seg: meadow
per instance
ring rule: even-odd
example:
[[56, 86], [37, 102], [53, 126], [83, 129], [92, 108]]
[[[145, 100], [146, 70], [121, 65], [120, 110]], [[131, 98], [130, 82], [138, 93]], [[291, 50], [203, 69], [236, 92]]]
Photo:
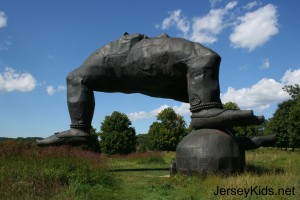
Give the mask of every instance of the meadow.
[[61, 200], [68, 199], [91, 199], [154, 200], [162, 200], [227, 199], [300, 199], [300, 151], [292, 152], [274, 148], [263, 148], [245, 153], [247, 165], [244, 173], [227, 176], [219, 175], [210, 175], [206, 177], [177, 175], [170, 178], [168, 168], [170, 163], [175, 157], [175, 152], [155, 152], [135, 153], [127, 155], [119, 155], [109, 156], [76, 148], [70, 148], [65, 146], [57, 147], [40, 148], [30, 142], [8, 141], [1, 141], [0, 146], [0, 199], [57, 199]]

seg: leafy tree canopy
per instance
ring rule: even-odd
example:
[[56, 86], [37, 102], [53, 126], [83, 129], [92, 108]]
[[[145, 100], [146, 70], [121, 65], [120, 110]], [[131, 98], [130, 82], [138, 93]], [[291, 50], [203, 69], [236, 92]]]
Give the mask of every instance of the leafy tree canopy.
[[101, 151], [107, 154], [127, 154], [135, 151], [136, 143], [136, 134], [135, 129], [131, 126], [131, 122], [127, 116], [128, 115], [118, 112], [114, 111], [111, 116], [106, 116], [100, 127], [100, 134], [99, 134], [101, 139], [100, 142]]
[[276, 134], [277, 138], [277, 146], [282, 148], [286, 148], [291, 147], [294, 149], [296, 147], [300, 147], [300, 132], [299, 134], [300, 126], [300, 105], [299, 101], [300, 97], [300, 88], [298, 84], [293, 85], [288, 85], [282, 88], [293, 98], [278, 104], [277, 108], [266, 128], [266, 132]]
[[154, 150], [171, 151], [175, 151], [178, 144], [185, 135], [187, 134], [186, 123], [181, 115], [176, 114], [174, 110], [173, 109], [169, 107], [160, 112], [157, 116], [157, 121], [155, 122], [151, 125], [148, 133], [147, 142], [149, 149]]

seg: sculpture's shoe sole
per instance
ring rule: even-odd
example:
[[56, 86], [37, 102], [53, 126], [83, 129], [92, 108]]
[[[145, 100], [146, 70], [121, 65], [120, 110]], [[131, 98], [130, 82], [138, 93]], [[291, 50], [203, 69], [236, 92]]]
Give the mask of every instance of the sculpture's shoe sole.
[[252, 110], [245, 110], [247, 111], [239, 110], [215, 109], [210, 109], [208, 110], [204, 110], [197, 113], [193, 113], [191, 117], [191, 123], [193, 127], [193, 128], [197, 129], [202, 128], [229, 128], [235, 126], [260, 125], [259, 124], [263, 123], [265, 119], [264, 118], [263, 116], [256, 116], [254, 115]]
[[92, 136], [86, 137], [77, 136], [71, 137], [58, 137], [55, 135], [54, 135], [47, 138], [41, 140], [37, 140], [36, 143], [37, 145], [42, 147], [43, 146], [48, 146], [65, 145], [70, 145], [75, 146], [88, 143], [92, 138]]
[[90, 134], [86, 131], [79, 129], [75, 129], [71, 128], [71, 129], [61, 132], [56, 133], [53, 135], [47, 138], [41, 140], [37, 140], [36, 143], [38, 146], [43, 147], [54, 146], [58, 146], [65, 145], [73, 147], [79, 147], [85, 150], [90, 150], [96, 152], [100, 152], [100, 147], [97, 135], [92, 135]]

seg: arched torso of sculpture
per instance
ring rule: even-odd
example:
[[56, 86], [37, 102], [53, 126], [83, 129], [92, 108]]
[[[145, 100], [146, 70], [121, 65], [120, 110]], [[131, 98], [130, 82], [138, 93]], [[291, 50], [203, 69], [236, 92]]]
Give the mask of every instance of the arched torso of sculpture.
[[[202, 100], [205, 102], [220, 102], [219, 95], [218, 72], [220, 57], [213, 51], [197, 43], [178, 38], [171, 38], [166, 35], [162, 35], [158, 37], [150, 38], [141, 34], [136, 34], [132, 35], [125, 35], [115, 41], [109, 43], [96, 51], [76, 70], [69, 75], [69, 79], [73, 79], [73, 74], [84, 76], [92, 81], [85, 82], [96, 91], [110, 92], [139, 93], [155, 97], [168, 98], [184, 102], [190, 102], [189, 93], [193, 93], [191, 96], [197, 101], [201, 101], [203, 94], [197, 94], [198, 85], [204, 86], [203, 81], [214, 81], [214, 83], [207, 83], [214, 94], [209, 100]], [[200, 77], [205, 73], [204, 69], [209, 77]], [[193, 81], [187, 82], [195, 77], [197, 82]], [[212, 94], [204, 94], [207, 96]]]

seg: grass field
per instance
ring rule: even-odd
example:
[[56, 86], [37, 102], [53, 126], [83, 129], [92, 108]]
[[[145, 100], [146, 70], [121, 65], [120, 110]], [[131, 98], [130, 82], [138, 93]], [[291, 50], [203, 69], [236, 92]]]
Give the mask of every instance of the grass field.
[[[177, 175], [169, 178], [168, 164], [175, 158], [175, 153], [159, 152], [136, 153], [125, 156], [113, 156], [109, 157], [95, 153], [78, 149], [63, 147], [39, 148], [30, 143], [11, 141], [0, 142], [0, 199], [103, 199], [156, 200], [173, 199], [182, 200], [207, 199], [300, 199], [300, 153], [267, 148], [246, 152], [247, 166], [244, 173], [229, 176], [211, 175], [204, 177]], [[214, 196], [218, 188], [220, 193]]]

